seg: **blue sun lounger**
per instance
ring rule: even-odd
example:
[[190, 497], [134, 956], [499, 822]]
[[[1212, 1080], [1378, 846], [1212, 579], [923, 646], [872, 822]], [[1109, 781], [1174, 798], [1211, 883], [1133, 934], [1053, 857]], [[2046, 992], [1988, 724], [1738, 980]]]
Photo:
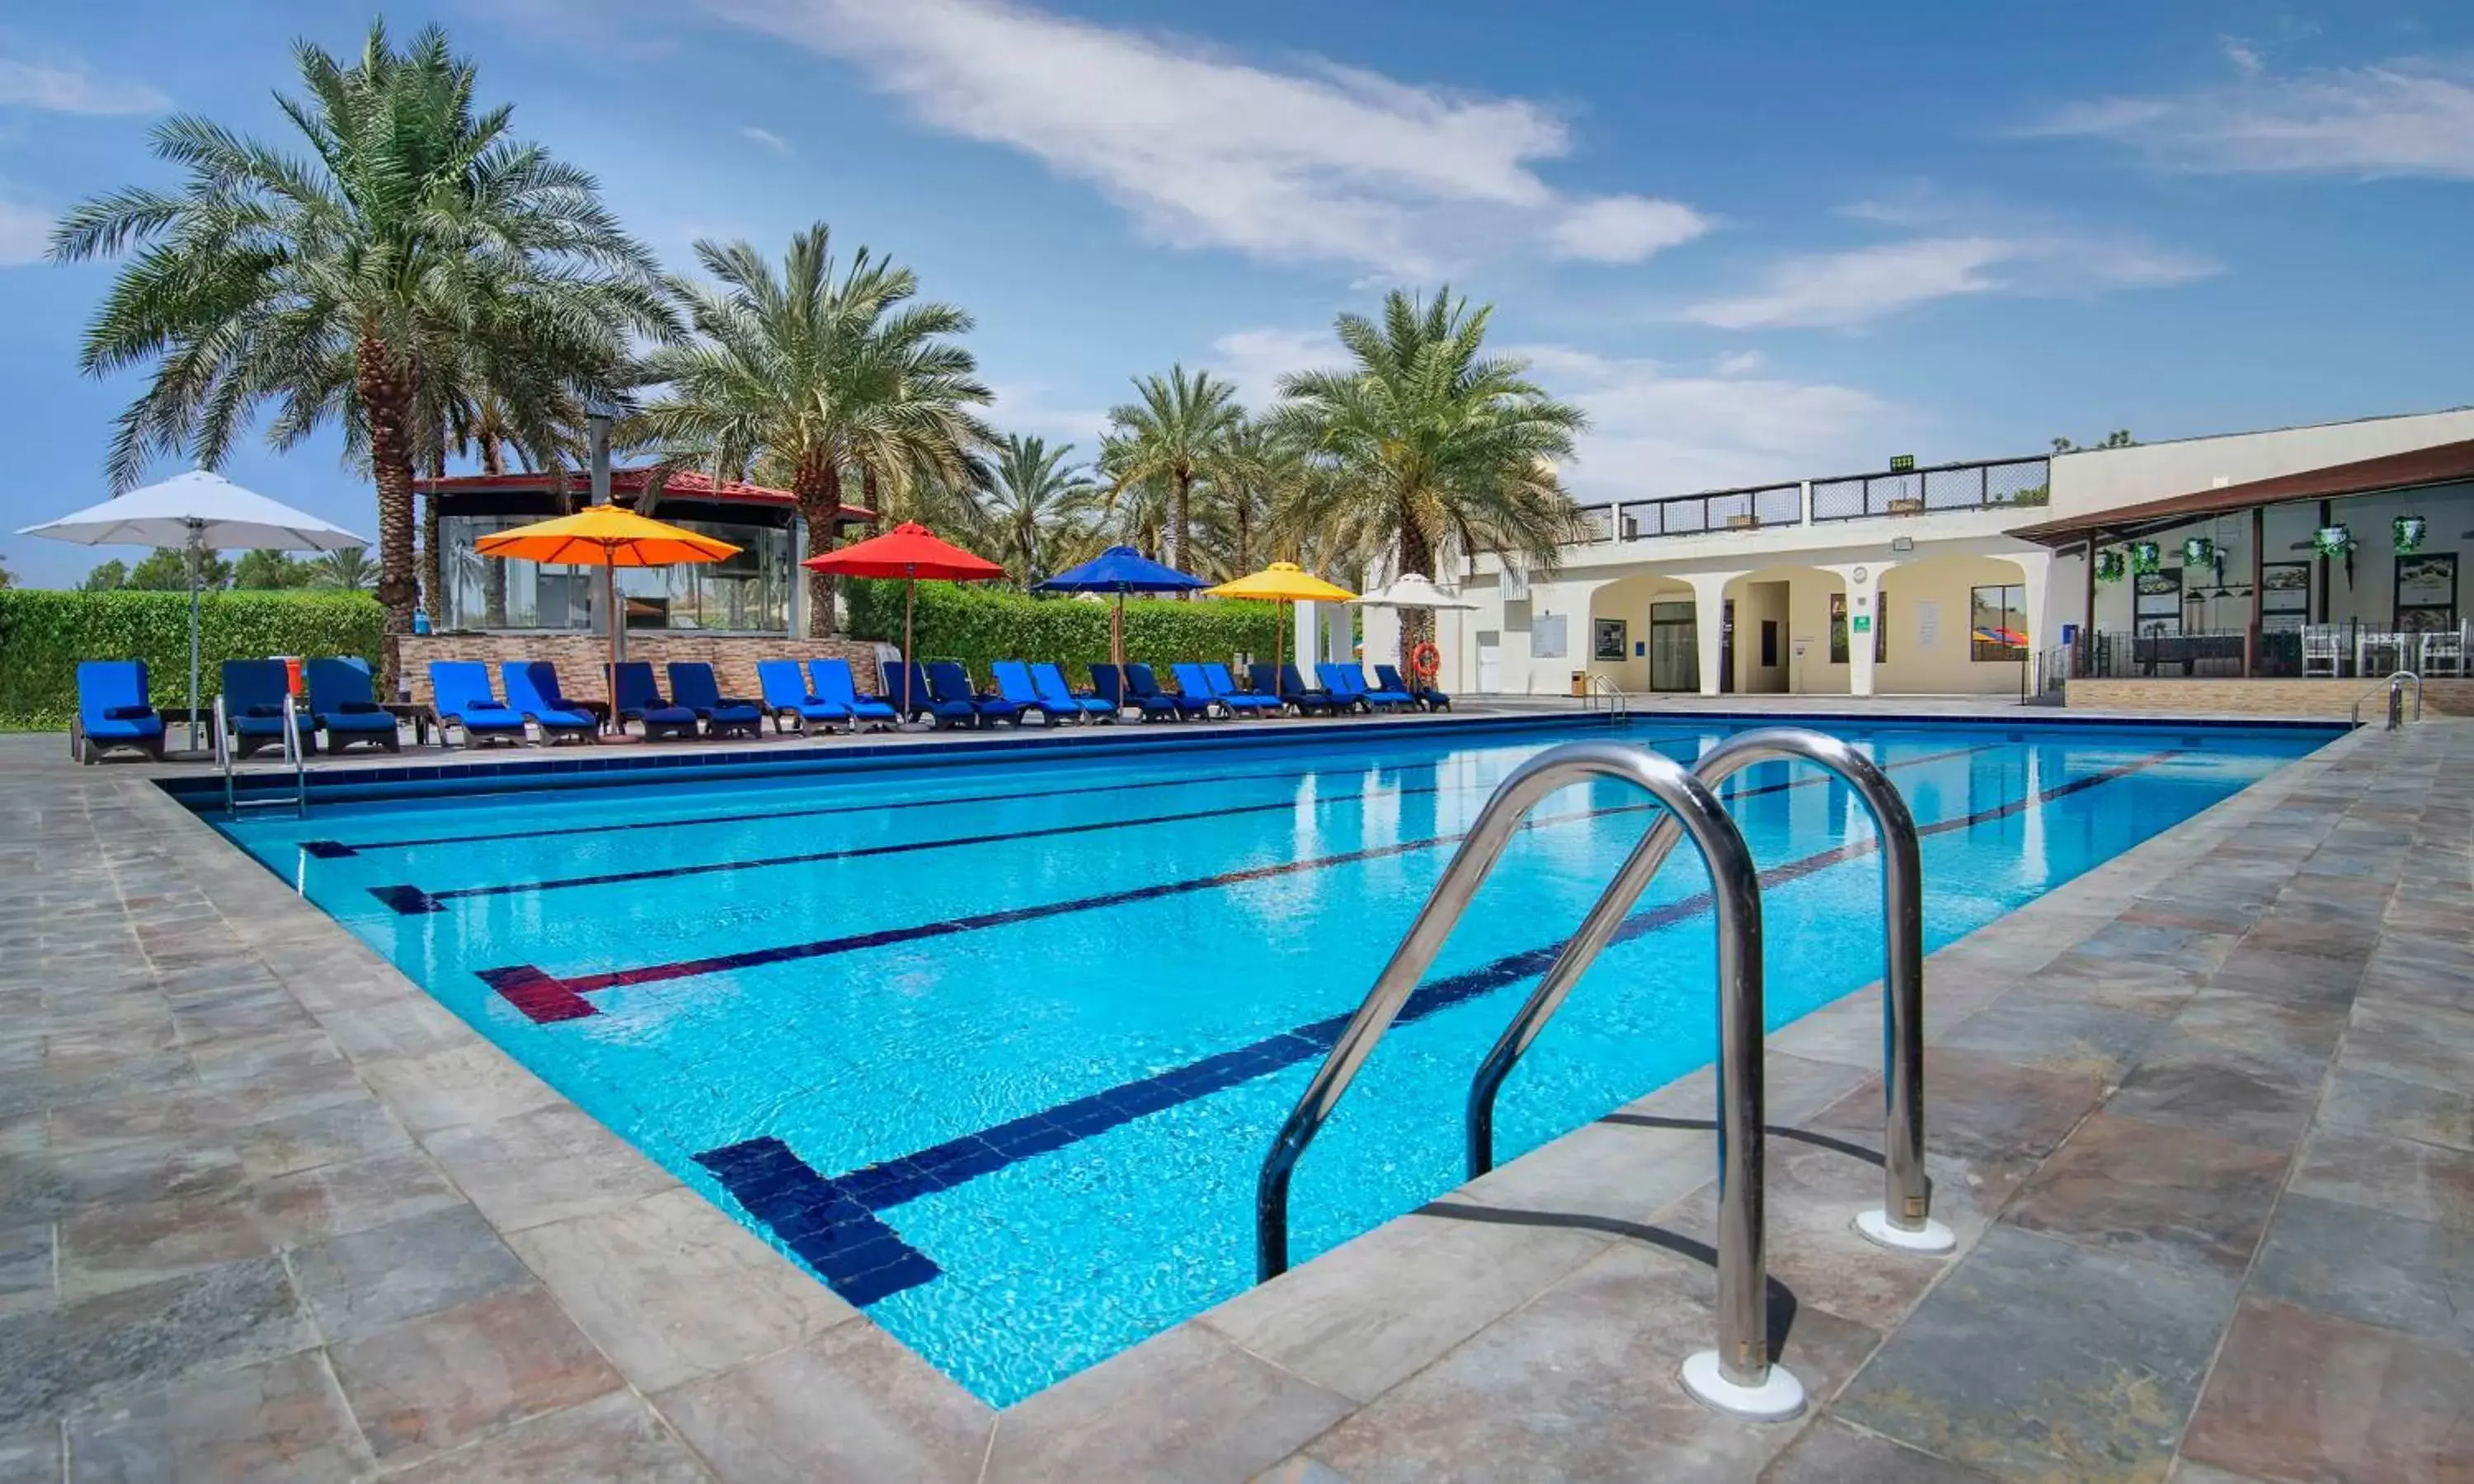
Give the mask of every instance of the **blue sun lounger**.
[[1139, 694], [1132, 690], [1129, 680], [1118, 666], [1111, 664], [1095, 664], [1091, 668], [1095, 688], [1101, 698], [1122, 709], [1131, 707], [1138, 709], [1142, 720], [1148, 722], [1158, 715], [1176, 720], [1180, 714], [1175, 699], [1159, 693]]
[[629, 719], [643, 723], [646, 740], [691, 738], [697, 734], [697, 717], [693, 711], [671, 704], [661, 696], [650, 661], [621, 661], [615, 667], [616, 721], [621, 730]]
[[698, 661], [670, 661], [666, 668], [673, 702], [695, 713], [702, 720], [707, 737], [740, 736], [753, 738], [761, 735], [763, 712], [755, 702], [721, 696], [712, 665]]
[[562, 739], [592, 743], [599, 728], [592, 714], [561, 705], [554, 668], [546, 661], [501, 661], [500, 679], [509, 708], [540, 728], [545, 741], [554, 743]]
[[963, 665], [957, 660], [928, 662], [925, 668], [931, 702], [939, 705], [960, 704], [971, 707], [975, 726], [998, 722], [1019, 724], [1023, 706], [1000, 697], [976, 694]]
[[449, 727], [462, 730], [467, 747], [478, 741], [524, 742], [527, 732], [522, 715], [499, 702], [492, 686], [486, 665], [479, 661], [435, 661], [427, 665], [433, 695], [433, 709], [439, 721], [442, 746]]
[[863, 724], [885, 729], [898, 727], [901, 717], [895, 706], [876, 695], [863, 695], [858, 691], [849, 660], [841, 658], [814, 658], [808, 662], [813, 692], [820, 701], [841, 706], [850, 714], [854, 732]]
[[1160, 689], [1152, 666], [1143, 662], [1130, 662], [1126, 667], [1127, 680], [1132, 695], [1140, 702], [1155, 697], [1169, 701], [1180, 718], [1198, 715], [1208, 717], [1214, 705], [1206, 691], [1171, 694]]
[[1335, 694], [1350, 698], [1370, 709], [1395, 710], [1415, 705], [1414, 700], [1404, 692], [1371, 689], [1366, 684], [1362, 671], [1354, 664], [1326, 662], [1317, 665], [1318, 675]]
[[1285, 667], [1267, 662], [1254, 662], [1249, 669], [1254, 693], [1276, 696], [1284, 706], [1301, 714], [1332, 714], [1338, 707], [1334, 699], [1321, 692], [1309, 692], [1296, 682], [1294, 667]]
[[1053, 704], [1070, 704], [1079, 708], [1086, 720], [1114, 723], [1119, 709], [1114, 703], [1096, 696], [1078, 695], [1070, 686], [1059, 665], [1054, 662], [1040, 662], [1031, 665], [1031, 677], [1039, 697]]
[[[979, 725], [982, 713], [975, 703], [941, 692], [925, 664], [913, 661], [906, 669], [908, 679], [897, 701], [910, 717], [928, 716], [934, 727]], [[966, 675], [961, 688], [967, 693], [968, 685]]]
[[1339, 715], [1353, 714], [1359, 709], [1354, 698], [1337, 694], [1326, 688], [1315, 688], [1307, 686], [1298, 666], [1292, 662], [1281, 666], [1281, 692], [1284, 697], [1301, 696], [1327, 714]]
[[150, 705], [147, 668], [142, 660], [81, 660], [76, 671], [79, 704], [76, 753], [81, 762], [94, 764], [107, 750], [134, 749], [160, 762], [166, 745], [163, 720]]
[[1370, 704], [1397, 708], [1416, 706], [1416, 699], [1407, 689], [1394, 685], [1367, 685], [1363, 668], [1354, 663], [1346, 663], [1340, 666], [1353, 685]]
[[368, 663], [359, 658], [316, 658], [304, 662], [303, 674], [308, 695], [308, 713], [315, 728], [324, 732], [327, 749], [336, 754], [354, 742], [376, 744], [391, 753], [400, 753], [400, 740], [397, 717], [376, 703], [372, 675]]
[[1376, 665], [1375, 670], [1376, 681], [1382, 689], [1409, 694], [1421, 707], [1433, 710], [1450, 710], [1451, 697], [1429, 684], [1422, 685], [1404, 683], [1399, 671], [1392, 665]]
[[1199, 665], [1207, 682], [1211, 696], [1236, 714], [1277, 715], [1283, 706], [1276, 695], [1264, 695], [1243, 690], [1237, 686], [1226, 664], [1215, 660]]
[[832, 722], [849, 722], [852, 718], [848, 708], [813, 694], [801, 663], [791, 658], [760, 659], [756, 666], [763, 706], [772, 717], [777, 734], [789, 730], [805, 735], [812, 724], [830, 730]]
[[[284, 701], [290, 690], [289, 673], [280, 659], [232, 659], [222, 661], [219, 717], [227, 752], [233, 759], [244, 760], [265, 748], [282, 748], [284, 727]], [[303, 750], [314, 750], [314, 726], [305, 709], [295, 706], [295, 725]]]
[[1027, 665], [1020, 661], [997, 661], [991, 665], [991, 672], [1002, 697], [1031, 711], [1035, 711], [1052, 724], [1064, 720], [1086, 720], [1088, 715], [1078, 702], [1069, 696], [1061, 702], [1042, 696], [1032, 682]]

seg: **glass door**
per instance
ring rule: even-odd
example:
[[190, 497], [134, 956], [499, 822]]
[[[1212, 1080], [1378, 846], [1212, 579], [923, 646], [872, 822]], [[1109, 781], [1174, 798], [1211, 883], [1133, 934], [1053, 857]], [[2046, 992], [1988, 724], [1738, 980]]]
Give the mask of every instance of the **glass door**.
[[1697, 692], [1699, 688], [1696, 612], [1692, 602], [1664, 602], [1652, 604], [1650, 631], [1650, 689], [1664, 692]]

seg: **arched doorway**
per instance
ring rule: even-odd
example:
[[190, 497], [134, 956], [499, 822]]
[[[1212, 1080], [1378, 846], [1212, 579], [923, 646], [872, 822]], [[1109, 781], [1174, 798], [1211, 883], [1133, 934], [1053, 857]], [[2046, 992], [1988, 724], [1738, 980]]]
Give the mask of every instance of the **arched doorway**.
[[1727, 659], [1733, 689], [1745, 694], [1845, 694], [1851, 688], [1843, 647], [1845, 585], [1838, 573], [1799, 563], [1756, 569], [1729, 582], [1725, 589], [1726, 619], [1733, 640]]
[[1589, 668], [1627, 692], [1688, 692], [1700, 689], [1694, 591], [1686, 582], [1659, 574], [1641, 574], [1607, 584], [1592, 593], [1589, 633], [1580, 637]]
[[1880, 601], [1889, 641], [1875, 669], [1875, 693], [1911, 695], [2017, 694], [2026, 685], [2041, 638], [2044, 571], [2025, 561], [1992, 555], [1946, 554], [1904, 562], [1882, 574]]

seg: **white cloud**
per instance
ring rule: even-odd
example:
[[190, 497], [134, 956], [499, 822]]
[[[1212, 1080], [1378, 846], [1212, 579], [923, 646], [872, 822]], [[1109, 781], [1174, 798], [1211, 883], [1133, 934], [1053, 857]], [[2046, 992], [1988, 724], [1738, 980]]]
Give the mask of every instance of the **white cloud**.
[[0, 269], [40, 262], [46, 255], [54, 220], [49, 213], [21, 203], [0, 199]]
[[986, 416], [1001, 431], [1047, 439], [1052, 445], [1060, 442], [1074, 444], [1074, 461], [1086, 465], [1097, 459], [1108, 418], [1105, 408], [1081, 406], [1056, 399], [1054, 388], [1042, 382], [992, 382], [994, 400]]
[[1532, 167], [1569, 152], [1566, 126], [1547, 108], [1519, 98], [1487, 98], [1401, 84], [1370, 71], [1308, 60], [1278, 69], [1234, 60], [1201, 45], [1074, 21], [1002, 0], [702, 0], [716, 15], [850, 62], [934, 129], [1031, 154], [1061, 177], [1086, 181], [1131, 215], [1147, 235], [1177, 247], [1229, 249], [1268, 258], [1333, 260], [1390, 272], [1427, 274], [1467, 258], [1523, 247], [1631, 261], [1689, 235], [1700, 220], [1686, 207], [1637, 197], [1573, 199], [1550, 187]]
[[1862, 389], [1781, 378], [1683, 373], [1654, 360], [1610, 357], [1560, 345], [1507, 347], [1507, 353], [1529, 360], [1533, 378], [1557, 397], [1575, 403], [1590, 416], [1591, 428], [1580, 441], [1576, 462], [1563, 473], [1582, 500], [1625, 499], [1790, 480], [1823, 470], [1870, 463], [1918, 424], [1910, 416]]
[[1566, 212], [1548, 237], [1556, 255], [1611, 263], [1636, 263], [1662, 249], [1692, 240], [1710, 230], [1710, 220], [1689, 207], [1677, 203], [1631, 196], [1613, 196], [1583, 203]]
[[2218, 271], [2210, 261], [2128, 241], [2040, 234], [2032, 236], [1951, 235], [1923, 237], [1829, 253], [1792, 257], [1774, 266], [1759, 288], [1749, 294], [1696, 303], [1684, 310], [1684, 319], [1723, 328], [1852, 327], [1940, 299], [1998, 293], [2049, 297], [2125, 287], [2156, 287], [2190, 281]]
[[793, 153], [791, 145], [778, 133], [757, 126], [747, 125], [740, 127], [738, 132], [740, 136], [777, 155], [788, 156]]
[[1249, 411], [1260, 412], [1278, 400], [1278, 386], [1284, 375], [1347, 365], [1346, 354], [1328, 330], [1298, 330], [1275, 328], [1254, 328], [1223, 335], [1213, 342], [1206, 367], [1235, 384], [1239, 398]]
[[14, 58], [0, 58], [0, 107], [23, 107], [44, 111], [90, 115], [144, 114], [162, 111], [172, 106], [169, 96], [138, 81], [98, 78], [79, 62], [41, 63]]
[[1761, 369], [1765, 364], [1766, 358], [1760, 351], [1748, 349], [1720, 356], [1714, 368], [1719, 375], [1730, 377], [1747, 375]]
[[2227, 43], [2236, 81], [2173, 96], [2100, 98], [2070, 106], [2027, 131], [2032, 134], [2109, 139], [2140, 151], [2164, 166], [2199, 172], [2326, 174], [2474, 179], [2474, 70], [2414, 58], [2381, 65], [2283, 74], [2270, 73], [2258, 53], [2238, 43]]

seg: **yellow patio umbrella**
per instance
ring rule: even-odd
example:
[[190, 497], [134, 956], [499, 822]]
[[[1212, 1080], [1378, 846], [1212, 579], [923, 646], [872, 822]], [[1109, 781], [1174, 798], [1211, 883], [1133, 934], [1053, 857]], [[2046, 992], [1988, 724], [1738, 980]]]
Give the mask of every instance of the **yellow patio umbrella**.
[[594, 505], [579, 513], [481, 537], [474, 543], [478, 555], [529, 561], [542, 564], [597, 565], [604, 568], [604, 610], [610, 629], [610, 658], [604, 673], [612, 720], [617, 718], [616, 671], [624, 619], [615, 597], [615, 568], [658, 566], [721, 561], [741, 551], [737, 545], [645, 517], [614, 504]]
[[1346, 602], [1357, 594], [1303, 571], [1296, 562], [1274, 562], [1263, 570], [1205, 589], [1204, 596], [1275, 601], [1279, 606], [1279, 621], [1275, 630], [1275, 670], [1284, 662], [1285, 605], [1293, 601]]

